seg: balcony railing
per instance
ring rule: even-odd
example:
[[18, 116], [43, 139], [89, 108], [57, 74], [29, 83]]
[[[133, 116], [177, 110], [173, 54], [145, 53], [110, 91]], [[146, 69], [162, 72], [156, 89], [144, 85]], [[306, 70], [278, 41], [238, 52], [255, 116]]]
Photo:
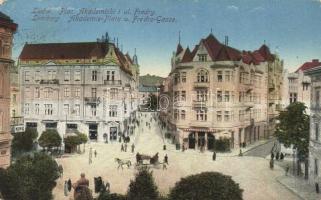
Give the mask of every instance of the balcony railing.
[[38, 83], [43, 84], [59, 84], [59, 80], [58, 79], [48, 80], [42, 80], [44, 79], [40, 80], [40, 82]]
[[11, 126], [16, 125], [23, 125], [24, 123], [24, 118], [20, 116], [18, 117], [11, 117], [11, 118], [10, 122]]
[[122, 81], [121, 83], [121, 80], [104, 80], [104, 84], [107, 85], [111, 85], [116, 86], [117, 85], [121, 85]]
[[209, 86], [209, 82], [194, 82], [194, 87], [199, 88], [208, 88]]
[[193, 100], [193, 107], [207, 107], [208, 103], [207, 101], [195, 100]]
[[100, 98], [98, 97], [85, 97], [84, 99], [87, 104], [99, 104], [100, 102]]

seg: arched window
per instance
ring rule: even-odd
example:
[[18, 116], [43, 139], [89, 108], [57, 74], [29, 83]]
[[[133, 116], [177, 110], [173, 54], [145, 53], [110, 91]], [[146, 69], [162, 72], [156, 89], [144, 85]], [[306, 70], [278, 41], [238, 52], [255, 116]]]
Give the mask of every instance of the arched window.
[[205, 70], [200, 70], [197, 75], [197, 82], [208, 82], [208, 72]]

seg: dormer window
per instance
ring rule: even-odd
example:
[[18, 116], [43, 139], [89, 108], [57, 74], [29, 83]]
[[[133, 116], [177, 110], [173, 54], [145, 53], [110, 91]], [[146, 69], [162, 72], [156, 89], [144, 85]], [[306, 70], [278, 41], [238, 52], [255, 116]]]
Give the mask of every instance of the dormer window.
[[207, 60], [207, 54], [200, 54], [198, 55], [199, 57], [199, 61], [202, 62], [206, 62]]

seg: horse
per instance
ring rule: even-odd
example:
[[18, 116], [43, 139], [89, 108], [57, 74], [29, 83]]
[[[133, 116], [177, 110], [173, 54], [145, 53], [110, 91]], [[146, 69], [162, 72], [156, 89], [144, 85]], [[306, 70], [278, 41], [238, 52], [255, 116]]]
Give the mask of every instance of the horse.
[[123, 170], [123, 165], [127, 165], [128, 169], [131, 165], [131, 161], [127, 160], [122, 160], [118, 158], [115, 158], [115, 160], [118, 164], [118, 168], [116, 169], [119, 169], [121, 167]]

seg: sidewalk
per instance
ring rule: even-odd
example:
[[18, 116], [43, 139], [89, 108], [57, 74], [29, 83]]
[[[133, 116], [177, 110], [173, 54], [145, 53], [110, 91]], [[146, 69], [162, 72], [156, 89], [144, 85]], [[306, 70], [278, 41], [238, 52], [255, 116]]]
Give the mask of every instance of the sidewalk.
[[286, 176], [285, 175], [276, 178], [277, 181], [299, 197], [304, 200], [320, 200], [321, 198], [321, 194], [317, 194], [315, 191], [315, 187], [314, 186], [309, 184], [307, 180], [300, 178], [295, 177], [290, 175]]

